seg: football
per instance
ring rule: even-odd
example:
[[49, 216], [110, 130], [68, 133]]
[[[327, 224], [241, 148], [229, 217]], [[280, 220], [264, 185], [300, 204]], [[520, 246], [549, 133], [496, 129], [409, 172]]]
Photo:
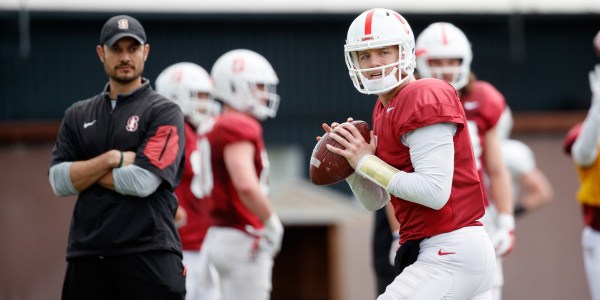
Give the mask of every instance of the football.
[[[345, 179], [352, 174], [354, 170], [343, 156], [338, 155], [329, 151], [325, 145], [329, 144], [337, 148], [343, 149], [343, 147], [326, 133], [325, 133], [317, 143], [314, 148], [310, 159], [309, 173], [311, 182], [317, 185], [329, 185], [337, 183]], [[351, 122], [359, 131], [368, 144], [370, 141], [370, 131], [369, 126], [366, 122], [358, 120]]]

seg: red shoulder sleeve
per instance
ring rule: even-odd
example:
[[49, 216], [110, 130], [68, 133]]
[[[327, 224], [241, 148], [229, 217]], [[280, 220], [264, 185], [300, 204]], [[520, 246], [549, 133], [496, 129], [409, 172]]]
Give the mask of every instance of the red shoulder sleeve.
[[396, 127], [396, 135], [400, 136], [415, 129], [438, 123], [449, 122], [457, 124], [460, 131], [464, 127], [466, 120], [462, 106], [454, 89], [451, 85], [443, 81], [435, 79], [421, 79], [408, 86], [396, 96], [394, 100], [401, 109], [394, 109], [393, 114], [395, 114], [394, 119], [398, 120]]
[[570, 156], [571, 154], [572, 147], [578, 136], [581, 130], [583, 122], [580, 122], [570, 129], [567, 134], [563, 142], [563, 150], [566, 154]]

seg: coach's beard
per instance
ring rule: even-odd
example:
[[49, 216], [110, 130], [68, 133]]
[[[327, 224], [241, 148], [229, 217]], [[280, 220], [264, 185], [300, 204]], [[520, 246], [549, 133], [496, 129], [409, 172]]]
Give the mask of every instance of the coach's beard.
[[132, 65], [126, 65], [132, 69], [131, 75], [127, 74], [122, 75], [118, 75], [118, 69], [121, 67], [125, 66], [125, 65], [121, 65], [116, 67], [115, 67], [111, 74], [108, 74], [111, 79], [121, 84], [127, 84], [132, 82], [140, 78], [143, 68], [139, 71]]

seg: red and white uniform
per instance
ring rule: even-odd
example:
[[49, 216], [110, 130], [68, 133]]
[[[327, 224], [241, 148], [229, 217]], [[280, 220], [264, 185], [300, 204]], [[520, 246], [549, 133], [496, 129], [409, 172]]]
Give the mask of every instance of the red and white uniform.
[[[480, 178], [484, 178], [485, 167], [485, 136], [488, 131], [496, 126], [506, 106], [505, 100], [502, 94], [490, 84], [484, 81], [476, 81], [471, 84], [470, 93], [462, 95], [461, 99], [469, 127], [469, 131], [471, 135], [471, 140]], [[485, 187], [484, 192], [486, 207], [489, 203]]]
[[249, 142], [253, 144], [255, 149], [254, 164], [265, 193], [267, 193], [268, 165], [269, 166], [262, 134], [262, 127], [257, 120], [245, 114], [236, 112], [229, 112], [217, 117], [213, 129], [205, 135], [210, 144], [211, 161], [214, 184], [211, 196], [211, 218], [213, 223], [208, 231], [202, 255], [206, 255], [210, 263], [215, 266], [220, 278], [220, 283], [224, 292], [222, 300], [247, 299], [261, 299], [268, 300], [270, 296], [273, 258], [268, 252], [258, 251], [258, 238], [246, 232], [247, 225], [251, 226], [258, 230], [264, 228], [261, 220], [248, 209], [242, 202], [234, 186], [225, 164], [224, 155], [224, 149], [230, 144], [240, 142]]
[[484, 215], [483, 190], [476, 167], [464, 111], [453, 87], [446, 82], [436, 79], [421, 79], [409, 84], [399, 91], [386, 107], [378, 100], [373, 113], [373, 130], [378, 139], [376, 156], [398, 169], [408, 173], [415, 172], [411, 159], [409, 147], [403, 144], [401, 137], [420, 128], [441, 123], [456, 123], [456, 132], [453, 137], [454, 157], [454, 169], [450, 196], [447, 202], [441, 209], [437, 210], [391, 195], [391, 201], [394, 207], [396, 216], [401, 225], [401, 244], [409, 240], [423, 239], [420, 243], [420, 251], [416, 262], [406, 268], [387, 288], [377, 300], [406, 299], [487, 299], [491, 297], [490, 291], [495, 263], [494, 251], [490, 241], [478, 220]]
[[[430, 237], [437, 234], [449, 232], [467, 226], [482, 226], [478, 219], [484, 215], [483, 194], [472, 153], [470, 140], [463, 111], [452, 86], [437, 79], [422, 79], [408, 85], [399, 92], [386, 107], [377, 102], [373, 115], [373, 130], [378, 139], [376, 155], [387, 163], [405, 172], [414, 172], [410, 158], [409, 148], [402, 144], [400, 137], [404, 134], [419, 128], [438, 123], [448, 122], [457, 124], [457, 132], [454, 138], [455, 157], [453, 185], [450, 197], [447, 204], [441, 210], [433, 210], [424, 206], [392, 196], [391, 200], [395, 210], [396, 215], [402, 226], [401, 243], [405, 241]], [[450, 99], [456, 99], [455, 103]]]
[[192, 191], [192, 183], [195, 176], [200, 176], [203, 174], [195, 174], [193, 165], [194, 161], [192, 157], [202, 154], [198, 152], [198, 144], [199, 140], [195, 130], [188, 122], [185, 126], [186, 141], [185, 148], [185, 163], [182, 178], [178, 187], [175, 191], [180, 206], [184, 209], [187, 214], [187, 223], [178, 229], [182, 245], [183, 251], [199, 251], [207, 231], [211, 223], [210, 221], [209, 206], [210, 201], [205, 198], [198, 198]]
[[183, 262], [187, 269], [186, 278], [186, 300], [203, 300], [218, 299], [218, 279], [213, 267], [209, 265], [206, 259], [201, 258], [200, 252], [205, 236], [210, 225], [210, 201], [207, 194], [199, 193], [202, 189], [203, 177], [209, 175], [201, 167], [202, 157], [208, 154], [201, 151], [201, 139], [191, 125], [186, 122], [185, 127], [186, 140], [185, 149], [185, 163], [181, 181], [175, 192], [180, 205], [185, 211], [187, 215], [187, 223], [178, 229], [183, 248]]
[[[506, 107], [505, 99], [501, 93], [489, 83], [484, 81], [476, 81], [471, 83], [470, 93], [461, 95], [461, 100], [469, 126], [469, 130], [479, 174], [482, 181], [486, 206], [486, 211], [485, 215], [481, 220], [489, 236], [494, 237], [499, 230], [496, 223], [498, 213], [489, 197], [487, 193], [489, 189], [485, 186], [486, 182], [486, 164], [485, 159], [486, 151], [485, 136], [489, 130], [496, 126]], [[502, 262], [501, 258], [497, 258], [497, 266], [495, 272], [492, 292], [495, 300], [501, 299], [501, 290], [504, 282], [503, 273]]]
[[260, 219], [251, 213], [241, 201], [239, 196], [232, 182], [226, 167], [224, 157], [224, 150], [226, 146], [233, 143], [245, 141], [252, 143], [255, 148], [255, 154], [254, 161], [258, 176], [266, 186], [266, 172], [265, 166], [269, 167], [266, 157], [266, 151], [262, 137], [262, 127], [259, 122], [253, 118], [241, 113], [226, 113], [217, 119], [212, 131], [206, 135], [211, 145], [211, 160], [214, 182], [214, 187], [212, 193], [212, 197], [213, 205], [211, 214], [213, 219], [213, 224], [216, 226], [235, 228], [244, 231], [247, 224], [257, 229], [261, 229], [263, 225]]

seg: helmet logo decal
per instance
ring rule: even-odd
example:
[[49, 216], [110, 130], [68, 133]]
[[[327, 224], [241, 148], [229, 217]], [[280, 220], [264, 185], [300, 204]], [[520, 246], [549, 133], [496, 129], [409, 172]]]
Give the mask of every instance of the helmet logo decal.
[[137, 130], [138, 126], [139, 117], [137, 116], [132, 116], [128, 119], [127, 123], [126, 130], [130, 132], [133, 132]]
[[238, 57], [234, 59], [232, 65], [232, 69], [233, 73], [242, 73], [244, 70], [245, 66], [245, 62], [243, 58], [239, 57]]

